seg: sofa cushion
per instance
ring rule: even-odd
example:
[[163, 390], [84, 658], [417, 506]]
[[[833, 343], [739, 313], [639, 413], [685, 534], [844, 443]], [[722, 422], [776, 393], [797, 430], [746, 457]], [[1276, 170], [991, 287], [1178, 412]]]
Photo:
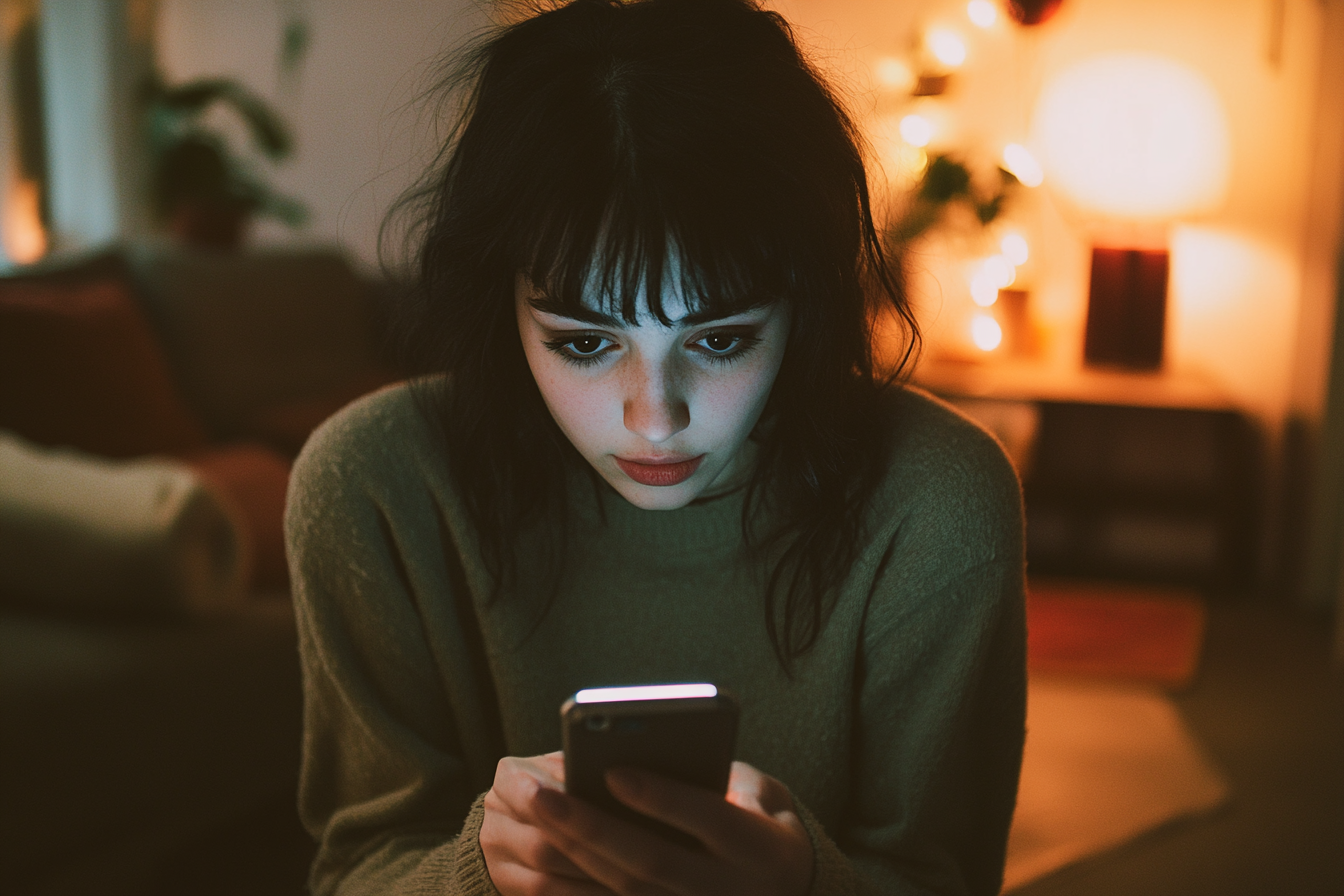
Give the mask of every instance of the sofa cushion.
[[261, 439], [293, 456], [314, 425], [358, 396], [396, 378], [380, 358], [373, 284], [357, 275], [338, 252], [323, 250], [252, 251], [245, 253], [225, 253], [141, 244], [127, 254], [143, 298], [186, 396], [216, 440]]
[[107, 457], [124, 458], [150, 454], [180, 454], [205, 447], [206, 431], [183, 402], [156, 339], [124, 280], [114, 276], [89, 279], [0, 278], [0, 426], [43, 445], [64, 445]]

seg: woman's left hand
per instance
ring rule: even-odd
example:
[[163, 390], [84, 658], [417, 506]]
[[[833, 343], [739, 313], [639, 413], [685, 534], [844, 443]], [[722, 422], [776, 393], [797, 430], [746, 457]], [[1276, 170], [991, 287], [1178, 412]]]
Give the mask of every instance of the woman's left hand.
[[608, 773], [607, 784], [614, 797], [636, 810], [690, 834], [705, 844], [705, 851], [690, 850], [612, 816], [580, 800], [554, 790], [538, 790], [535, 799], [544, 834], [553, 845], [593, 879], [621, 896], [712, 896], [719, 893], [740, 896], [803, 896], [810, 887], [814, 863], [813, 848], [788, 791], [779, 781], [744, 763], [734, 762], [726, 798], [646, 772], [624, 769]]

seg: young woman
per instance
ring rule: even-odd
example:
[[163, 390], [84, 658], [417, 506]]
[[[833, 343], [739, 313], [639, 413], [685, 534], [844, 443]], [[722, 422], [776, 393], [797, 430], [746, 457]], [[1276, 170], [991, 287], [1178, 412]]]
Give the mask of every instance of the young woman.
[[[315, 433], [294, 471], [287, 524], [307, 692], [301, 814], [321, 845], [310, 880], [315, 893], [692, 894], [997, 893], [1020, 761], [1025, 713], [1021, 500], [1015, 476], [992, 438], [925, 395], [875, 376], [870, 324], [882, 310], [910, 319], [873, 224], [857, 131], [798, 50], [783, 19], [743, 0], [575, 0], [498, 31], [466, 68], [469, 100], [429, 191], [413, 332], [429, 376], [357, 401]], [[733, 692], [742, 706], [737, 754], [727, 799], [639, 773], [613, 774], [607, 783], [624, 803], [693, 835], [705, 848], [687, 850], [564, 794], [558, 706], [585, 686], [709, 680]]]

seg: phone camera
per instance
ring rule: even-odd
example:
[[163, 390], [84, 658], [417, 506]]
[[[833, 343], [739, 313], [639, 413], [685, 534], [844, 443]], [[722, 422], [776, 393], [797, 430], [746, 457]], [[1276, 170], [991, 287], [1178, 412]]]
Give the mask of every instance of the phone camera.
[[611, 725], [611, 721], [609, 717], [605, 715], [596, 715], [588, 717], [585, 721], [585, 726], [588, 730], [598, 732], [608, 730]]

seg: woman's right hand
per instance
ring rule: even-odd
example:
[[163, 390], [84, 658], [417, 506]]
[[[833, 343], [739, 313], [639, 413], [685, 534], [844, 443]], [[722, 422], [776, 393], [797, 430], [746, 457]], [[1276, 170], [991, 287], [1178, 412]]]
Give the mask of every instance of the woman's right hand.
[[543, 837], [533, 807], [535, 794], [542, 788], [564, 791], [563, 753], [555, 752], [527, 758], [507, 757], [499, 761], [492, 788], [486, 795], [484, 804], [485, 814], [479, 839], [491, 880], [502, 896], [610, 896], [610, 891], [596, 883]]

